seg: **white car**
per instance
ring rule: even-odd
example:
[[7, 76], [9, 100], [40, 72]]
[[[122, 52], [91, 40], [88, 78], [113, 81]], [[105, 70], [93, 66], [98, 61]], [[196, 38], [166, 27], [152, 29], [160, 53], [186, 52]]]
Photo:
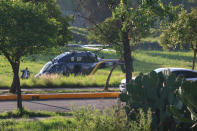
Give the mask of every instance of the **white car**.
[[[172, 73], [176, 75], [177, 76], [182, 75], [184, 76], [186, 80], [191, 81], [196, 81], [197, 79], [197, 71], [189, 69], [181, 68], [160, 68], [153, 70], [157, 73], [161, 72], [165, 75], [168, 75]], [[126, 89], [125, 87], [126, 83], [126, 79], [123, 79], [121, 82], [120, 86], [119, 84], [120, 92], [122, 93], [126, 93]], [[131, 78], [134, 79], [136, 78]]]

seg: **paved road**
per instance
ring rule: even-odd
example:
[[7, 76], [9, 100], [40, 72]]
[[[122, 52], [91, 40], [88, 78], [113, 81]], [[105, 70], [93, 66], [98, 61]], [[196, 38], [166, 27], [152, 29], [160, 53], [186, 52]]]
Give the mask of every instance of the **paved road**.
[[[54, 111], [62, 111], [60, 112], [71, 111], [73, 106], [75, 108], [83, 107], [81, 106], [87, 107], [88, 105], [95, 106], [99, 109], [101, 110], [107, 108], [112, 107], [112, 106], [117, 104], [117, 99], [109, 98], [102, 98], [98, 99], [76, 99], [52, 100], [38, 100], [40, 101], [35, 100], [27, 101], [23, 101], [23, 105], [26, 109], [35, 111], [39, 110]], [[16, 101], [0, 101], [0, 112], [8, 111], [12, 111], [12, 110], [16, 109]]]

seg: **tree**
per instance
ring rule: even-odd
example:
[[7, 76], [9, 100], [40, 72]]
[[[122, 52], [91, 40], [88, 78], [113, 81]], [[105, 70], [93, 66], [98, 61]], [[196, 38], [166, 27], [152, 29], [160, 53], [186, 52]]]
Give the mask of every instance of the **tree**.
[[58, 35], [58, 37], [57, 44], [61, 46], [64, 46], [66, 42], [70, 41], [71, 39], [72, 41], [72, 34], [70, 30], [68, 29], [69, 25], [69, 21], [70, 23], [73, 19], [69, 16], [67, 17], [63, 17], [61, 12], [58, 6], [57, 5], [56, 0], [23, 0], [23, 2], [29, 2], [37, 6], [41, 6], [40, 5], [44, 6], [46, 10], [45, 12], [50, 19], [52, 18], [59, 22]]
[[91, 31], [90, 30], [90, 34], [89, 38], [92, 39], [97, 40], [98, 42], [107, 44], [112, 45], [123, 58], [125, 62], [126, 74], [126, 83], [127, 83], [132, 79], [133, 63], [133, 58], [131, 57], [132, 53], [136, 49], [138, 44], [139, 44], [141, 39], [149, 35], [151, 29], [154, 25], [154, 21], [155, 21], [154, 17], [151, 11], [147, 7], [147, 3], [145, 2], [141, 2], [138, 6], [134, 8], [130, 8], [132, 4], [132, 3], [128, 2], [128, 0], [121, 0], [119, 5], [114, 9], [112, 13], [112, 17], [106, 19], [103, 23], [95, 25]]
[[19, 1], [5, 0], [1, 0], [0, 3], [0, 51], [7, 59], [12, 67], [13, 75], [12, 89], [12, 93], [17, 91], [17, 105], [20, 110], [22, 110], [22, 102], [20, 85], [19, 70], [20, 65], [20, 61], [23, 56], [31, 54], [40, 52], [46, 48], [48, 48], [56, 46], [57, 39], [58, 33], [59, 22], [54, 19], [49, 19], [46, 13], [46, 9], [42, 6], [36, 6], [30, 3], [24, 3]]
[[193, 61], [192, 68], [194, 71], [196, 58], [197, 50], [197, 13], [197, 9], [191, 9], [193, 10], [189, 13], [185, 10], [180, 11], [176, 20], [169, 24], [167, 26], [163, 31], [163, 32], [160, 37], [160, 42], [163, 47], [168, 48], [176, 48], [176, 46], [181, 45], [181, 47], [184, 47], [185, 45], [189, 45], [193, 51]]
[[108, 0], [77, 0], [77, 2], [82, 10], [83, 11], [83, 15], [84, 13], [88, 19], [92, 19], [90, 20], [95, 22], [93, 23], [88, 20], [85, 21], [90, 25], [94, 25], [92, 24], [103, 22], [106, 18], [111, 16], [111, 11], [108, 7]]
[[[39, 8], [43, 8], [43, 12], [45, 12], [45, 14], [48, 18], [57, 22], [58, 24], [58, 32], [57, 36], [56, 45], [64, 46], [66, 42], [72, 39], [72, 36], [70, 30], [68, 28], [69, 24], [67, 23], [71, 20], [70, 17], [65, 17], [67, 18], [62, 17], [61, 13], [57, 5], [56, 4], [56, 0], [18, 0], [18, 2], [24, 1], [22, 2], [29, 4], [30, 4]], [[14, 93], [16, 92], [16, 88], [14, 80], [11, 86], [10, 91], [10, 92]], [[40, 24], [38, 24], [34, 26], [38, 26]]]

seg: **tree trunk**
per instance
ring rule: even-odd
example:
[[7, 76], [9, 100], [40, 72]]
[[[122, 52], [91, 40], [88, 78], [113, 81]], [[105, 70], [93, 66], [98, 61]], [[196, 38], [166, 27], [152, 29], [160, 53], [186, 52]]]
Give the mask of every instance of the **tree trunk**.
[[20, 62], [15, 62], [17, 63], [12, 63], [13, 74], [14, 76], [13, 75], [13, 80], [12, 85], [15, 89], [12, 90], [16, 90], [17, 94], [17, 107], [20, 111], [21, 113], [22, 111], [22, 101], [21, 90], [20, 85], [19, 70]]
[[197, 50], [194, 50], [193, 62], [192, 67], [192, 71], [193, 69], [194, 71], [196, 58]]
[[110, 72], [106, 81], [106, 82], [105, 86], [104, 91], [108, 91], [109, 82], [113, 71], [120, 63], [120, 59], [112, 68]]
[[17, 79], [15, 75], [14, 74], [14, 70], [13, 73], [13, 78], [10, 90], [10, 94], [11, 93], [17, 94], [16, 93], [17, 86], [16, 86], [18, 82], [17, 83]]
[[121, 36], [120, 36], [123, 43], [124, 55], [125, 66], [126, 76], [126, 83], [129, 83], [130, 82], [132, 78], [133, 64], [133, 60], [131, 56], [131, 50], [129, 41], [128, 36], [128, 32], [124, 31], [123, 31], [121, 32]]

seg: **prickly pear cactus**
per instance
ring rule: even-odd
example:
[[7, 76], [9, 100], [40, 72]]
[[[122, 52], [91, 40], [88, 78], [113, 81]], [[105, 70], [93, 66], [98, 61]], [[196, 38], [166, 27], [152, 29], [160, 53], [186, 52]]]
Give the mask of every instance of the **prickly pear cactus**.
[[180, 87], [177, 91], [177, 95], [183, 103], [184, 104], [185, 104], [190, 113], [191, 116], [188, 120], [188, 116], [186, 119], [185, 115], [183, 118], [183, 114], [177, 113], [177, 116], [180, 116], [178, 117], [176, 117], [180, 120], [184, 120], [188, 122], [192, 123], [193, 130], [195, 128], [196, 131], [197, 127], [197, 99], [197, 81], [193, 82], [189, 81], [183, 81]]
[[129, 83], [126, 88], [128, 93], [124, 94], [120, 94], [120, 100], [127, 103], [126, 107], [126, 111], [128, 115], [131, 119], [135, 119], [135, 117], [137, 114], [137, 110], [138, 108], [142, 108], [146, 113], [149, 108], [151, 108], [153, 121], [152, 122], [152, 128], [156, 129], [157, 130], [175, 130], [176, 123], [172, 116], [171, 112], [168, 109], [169, 106], [172, 105], [176, 106], [177, 108], [182, 106], [177, 98], [175, 93], [176, 89], [178, 89], [180, 85], [180, 80], [177, 80], [176, 76], [174, 75], [173, 74], [167, 77], [164, 77], [162, 73], [157, 74], [157, 73], [153, 71], [146, 75], [141, 74], [134, 80]]

